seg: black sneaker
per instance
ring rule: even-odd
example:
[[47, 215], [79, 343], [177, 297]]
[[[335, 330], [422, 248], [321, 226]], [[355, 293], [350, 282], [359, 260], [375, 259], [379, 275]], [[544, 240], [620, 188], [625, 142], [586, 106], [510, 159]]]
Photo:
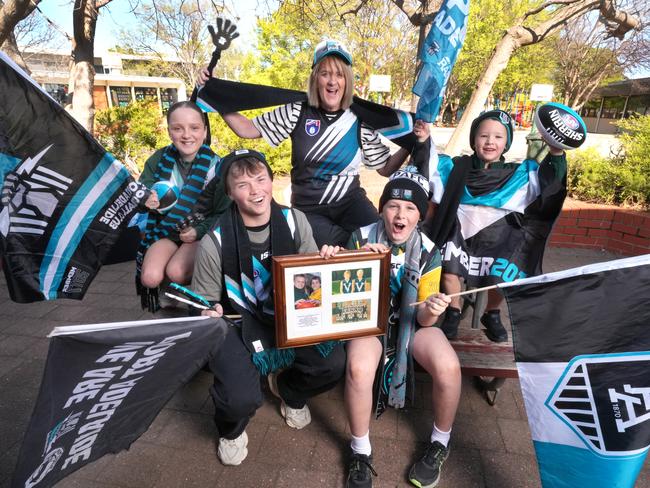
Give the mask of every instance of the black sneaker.
[[440, 478], [441, 466], [447, 458], [449, 453], [449, 448], [444, 447], [440, 442], [436, 441], [427, 446], [421, 459], [412, 466], [409, 472], [409, 481], [414, 485], [421, 488], [431, 488], [436, 487]]
[[461, 311], [454, 307], [448, 307], [445, 313], [445, 316], [441, 328], [442, 331], [448, 339], [455, 339], [458, 334], [458, 329], [461, 318]]
[[501, 321], [500, 316], [500, 310], [489, 310], [481, 318], [481, 322], [486, 328], [486, 334], [489, 339], [494, 342], [506, 342], [508, 339], [508, 334]]
[[372, 476], [378, 476], [372, 465], [372, 456], [361, 454], [353, 453], [350, 462], [348, 469], [348, 476], [346, 484], [346, 488], [372, 488]]

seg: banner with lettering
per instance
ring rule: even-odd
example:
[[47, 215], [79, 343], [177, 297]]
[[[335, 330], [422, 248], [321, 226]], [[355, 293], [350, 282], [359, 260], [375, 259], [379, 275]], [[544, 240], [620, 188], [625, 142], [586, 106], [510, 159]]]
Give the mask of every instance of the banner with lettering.
[[119, 236], [150, 191], [134, 180], [126, 168], [109, 153], [51, 97], [4, 54], [0, 52], [0, 233], [0, 253], [11, 299], [23, 303], [60, 298], [81, 299]]
[[76, 470], [108, 453], [116, 453], [127, 448], [145, 431], [177, 389], [193, 377], [222, 343], [227, 326], [223, 320], [205, 317], [192, 317], [82, 326], [60, 327], [53, 332], [39, 394], [21, 449], [12, 484], [16, 488], [49, 487]]

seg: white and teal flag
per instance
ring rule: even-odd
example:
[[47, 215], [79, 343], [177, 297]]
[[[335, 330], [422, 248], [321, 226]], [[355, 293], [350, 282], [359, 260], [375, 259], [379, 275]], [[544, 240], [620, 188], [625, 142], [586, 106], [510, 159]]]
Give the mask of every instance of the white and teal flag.
[[543, 488], [578, 487], [633, 487], [650, 446], [650, 254], [597, 264], [499, 285], [507, 299], [512, 325], [516, 361]]

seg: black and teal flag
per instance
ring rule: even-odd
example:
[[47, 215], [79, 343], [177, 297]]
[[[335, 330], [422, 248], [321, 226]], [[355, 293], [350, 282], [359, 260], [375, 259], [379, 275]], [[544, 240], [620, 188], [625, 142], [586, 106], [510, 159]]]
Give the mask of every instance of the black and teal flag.
[[516, 362], [543, 488], [606, 487], [633, 487], [650, 447], [650, 254], [576, 268], [499, 285], [507, 300], [512, 326]]
[[192, 378], [222, 344], [228, 326], [223, 320], [207, 317], [169, 319], [59, 327], [53, 332], [37, 401], [23, 441], [12, 483], [13, 488], [47, 488], [83, 466], [109, 453], [116, 453], [127, 448], [144, 433], [165, 404], [180, 387]]
[[0, 51], [0, 253], [11, 299], [20, 303], [61, 298], [81, 299], [122, 230], [128, 223], [148, 191], [131, 176], [124, 166], [109, 153], [55, 101]]

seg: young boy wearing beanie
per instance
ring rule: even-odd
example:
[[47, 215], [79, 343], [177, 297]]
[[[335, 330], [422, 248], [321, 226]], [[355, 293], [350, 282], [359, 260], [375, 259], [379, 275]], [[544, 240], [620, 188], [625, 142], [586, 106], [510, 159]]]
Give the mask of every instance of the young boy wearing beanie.
[[[407, 394], [412, 401], [414, 381], [412, 368], [414, 359], [432, 376], [434, 418], [430, 440], [422, 456], [409, 470], [409, 480], [418, 487], [434, 487], [438, 483], [441, 467], [449, 452], [448, 443], [460, 395], [461, 384], [460, 365], [455, 352], [440, 329], [432, 326], [450, 302], [450, 298], [438, 291], [441, 271], [441, 256], [434, 244], [419, 231], [418, 224], [426, 213], [429, 197], [428, 180], [410, 167], [395, 172], [385, 187], [379, 203], [380, 219], [375, 223], [357, 230], [351, 236], [348, 248], [391, 253], [391, 299], [386, 335], [382, 337], [367, 337], [350, 340], [347, 344], [348, 361], [346, 370], [345, 403], [352, 436], [351, 445], [352, 452], [346, 487], [372, 487], [372, 476], [377, 474], [372, 466], [372, 452], [369, 436], [370, 418], [373, 410], [379, 416], [388, 406], [403, 408]], [[373, 408], [373, 384], [377, 386], [376, 403]]]
[[[563, 200], [565, 186], [562, 182], [566, 174], [566, 159], [563, 150], [548, 144], [549, 154], [540, 164], [533, 160], [526, 160], [521, 163], [505, 162], [504, 155], [512, 144], [514, 128], [511, 117], [502, 110], [492, 110], [483, 113], [472, 122], [470, 133], [470, 146], [475, 151], [472, 155], [453, 158], [437, 153], [429, 138], [426, 165], [417, 164], [428, 177], [433, 194], [432, 200], [437, 203], [441, 216], [434, 231], [427, 221], [425, 232], [441, 247], [445, 248], [443, 259], [442, 289], [448, 294], [461, 292], [460, 275], [480, 281], [474, 286], [483, 286], [539, 273], [543, 248], [543, 241], [540, 248], [539, 241], [552, 223], [543, 217], [542, 201], [534, 212], [526, 213], [526, 208], [551, 184], [557, 189], [553, 199], [545, 199], [553, 206], [557, 195]], [[486, 310], [481, 319], [487, 337], [494, 342], [508, 341], [508, 334], [501, 321], [499, 308], [503, 300], [501, 293], [495, 289], [488, 291]], [[447, 310], [441, 327], [448, 339], [455, 339], [461, 318], [460, 297], [453, 297]], [[488, 226], [505, 218], [508, 224], [488, 236], [478, 233], [482, 226]], [[507, 252], [511, 253], [516, 249], [520, 260], [515, 263], [510, 260]], [[480, 253], [487, 248], [496, 255], [497, 259]], [[507, 250], [498, 249], [499, 242], [507, 241]], [[467, 245], [468, 252], [464, 256], [457, 250]], [[505, 271], [498, 271], [498, 263], [504, 263]], [[416, 127], [422, 129], [423, 121], [416, 121]], [[493, 270], [486, 262], [492, 262], [495, 266]], [[446, 249], [452, 245], [457, 246], [455, 250]]]

